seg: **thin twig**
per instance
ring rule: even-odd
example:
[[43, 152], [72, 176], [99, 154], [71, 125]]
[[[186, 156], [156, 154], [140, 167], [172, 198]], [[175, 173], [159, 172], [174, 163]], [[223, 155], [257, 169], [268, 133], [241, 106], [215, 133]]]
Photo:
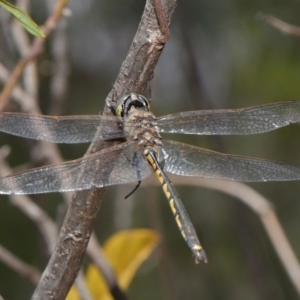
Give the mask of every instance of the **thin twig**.
[[89, 290], [88, 289], [86, 283], [85, 285], [85, 280], [84, 275], [82, 271], [83, 270], [80, 270], [78, 275], [75, 281], [76, 286], [79, 292], [81, 299], [82, 300], [93, 300], [92, 296], [91, 295]]
[[17, 257], [2, 246], [0, 244], [0, 260], [10, 268], [20, 275], [26, 278], [35, 286], [38, 284], [40, 278], [40, 274], [38, 270], [37, 269], [22, 261]]
[[[44, 211], [37, 205], [26, 195], [10, 195], [10, 200], [13, 205], [17, 207], [30, 219], [34, 222], [45, 240], [49, 254], [50, 254], [54, 247], [56, 242], [57, 230], [56, 226]], [[0, 148], [0, 177], [6, 176], [8, 174], [12, 173], [12, 171], [4, 161], [4, 159], [8, 153], [8, 150], [5, 146]]]
[[[23, 80], [25, 89], [27, 94], [31, 97], [35, 99], [35, 102], [37, 102], [38, 89], [38, 85], [37, 64], [36, 60], [32, 60], [31, 63], [26, 66], [23, 73]], [[25, 55], [30, 52], [30, 41], [28, 33], [20, 23], [15, 19], [12, 24], [12, 30], [14, 38], [14, 41], [18, 48], [21, 57], [27, 56]], [[17, 5], [19, 7], [27, 13], [29, 8], [30, 4], [28, 0], [18, 0]]]
[[289, 24], [271, 15], [267, 14], [260, 13], [258, 16], [260, 20], [264, 21], [269, 24], [278, 29], [285, 34], [290, 35], [300, 36], [300, 27], [292, 25]]
[[[35, 38], [29, 52], [23, 59], [21, 59], [13, 71], [8, 82], [5, 86], [0, 96], [0, 111], [2, 111], [8, 101], [10, 95], [14, 87], [18, 81], [28, 63], [35, 59], [43, 50], [45, 39]], [[59, 0], [56, 6], [54, 11], [47, 20], [43, 26], [43, 30], [46, 36], [50, 34], [62, 16], [64, 8], [66, 7], [69, 1], [67, 0]]]
[[[17, 104], [18, 104], [23, 112], [27, 112], [36, 113], [35, 110], [35, 103], [34, 99], [29, 96], [20, 85], [16, 84], [13, 90], [12, 91], [12, 96]], [[9, 78], [9, 72], [0, 62], [0, 81], [5, 84], [8, 82]]]

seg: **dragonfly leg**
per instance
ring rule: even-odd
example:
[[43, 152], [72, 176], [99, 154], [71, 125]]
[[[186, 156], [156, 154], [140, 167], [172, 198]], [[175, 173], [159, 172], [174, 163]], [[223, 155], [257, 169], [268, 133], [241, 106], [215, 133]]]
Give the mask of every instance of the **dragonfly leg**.
[[139, 187], [141, 183], [141, 180], [139, 180], [138, 183], [132, 191], [123, 198], [126, 199], [130, 197]]
[[195, 262], [198, 263], [202, 260], [202, 261], [207, 262], [207, 257], [204, 250], [201, 245], [197, 236], [196, 232], [192, 223], [179, 196], [172, 183], [163, 170], [158, 161], [154, 152], [147, 148], [144, 152], [145, 157], [153, 170], [158, 179], [169, 202], [172, 211], [179, 229], [184, 239], [188, 245], [192, 252], [195, 258]]
[[137, 175], [137, 179], [138, 183], [132, 191], [123, 198], [126, 199], [132, 195], [139, 187], [141, 183], [141, 170], [139, 166], [139, 161], [137, 155], [136, 151], [135, 153], [134, 151], [133, 159], [131, 164], [135, 167]]

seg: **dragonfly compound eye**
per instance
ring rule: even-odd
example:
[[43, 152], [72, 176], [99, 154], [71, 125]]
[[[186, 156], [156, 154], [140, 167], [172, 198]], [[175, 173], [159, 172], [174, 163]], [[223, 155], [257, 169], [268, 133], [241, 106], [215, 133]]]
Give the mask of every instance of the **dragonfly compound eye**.
[[123, 97], [117, 102], [116, 115], [122, 117], [127, 116], [129, 112], [133, 107], [138, 110], [145, 111], [149, 111], [150, 107], [149, 100], [145, 97], [141, 95], [133, 93], [130, 94]]

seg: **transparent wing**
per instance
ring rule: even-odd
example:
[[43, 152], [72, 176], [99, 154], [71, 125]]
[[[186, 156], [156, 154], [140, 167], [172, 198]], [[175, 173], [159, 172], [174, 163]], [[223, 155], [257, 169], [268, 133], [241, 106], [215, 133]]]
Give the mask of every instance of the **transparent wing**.
[[300, 180], [300, 168], [282, 163], [260, 159], [224, 154], [197, 147], [168, 140], [169, 141], [164, 141], [163, 151], [165, 162], [164, 170], [171, 173], [184, 176], [190, 176], [238, 181], [250, 182], [273, 181], [281, 181]]
[[246, 108], [243, 109], [209, 110], [184, 112], [168, 115], [158, 118], [158, 125], [160, 133], [161, 132], [206, 135], [241, 135], [262, 133], [273, 130], [300, 121], [300, 101], [289, 101], [270, 104]]
[[29, 194], [83, 190], [95, 187], [102, 187], [110, 185], [129, 183], [144, 179], [150, 175], [151, 171], [146, 161], [141, 153], [135, 151], [130, 143], [123, 143], [92, 154], [80, 159], [57, 165], [52, 165], [14, 174], [0, 179], [0, 194]]
[[38, 140], [42, 140], [55, 143], [83, 143], [92, 141], [99, 126], [102, 128], [102, 134], [96, 139], [101, 140], [119, 138], [124, 136], [121, 124], [122, 124], [122, 119], [112, 116], [89, 115], [75, 116], [53, 116], [33, 115], [17, 113], [0, 113], [0, 131], [19, 136]]

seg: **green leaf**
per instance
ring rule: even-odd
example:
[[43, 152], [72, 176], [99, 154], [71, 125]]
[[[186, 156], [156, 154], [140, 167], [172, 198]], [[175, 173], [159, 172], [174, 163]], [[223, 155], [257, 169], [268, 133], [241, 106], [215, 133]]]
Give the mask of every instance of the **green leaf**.
[[33, 35], [39, 37], [45, 38], [45, 35], [36, 23], [31, 19], [29, 15], [20, 9], [6, 1], [7, 0], [0, 0], [0, 6], [1, 6], [12, 14], [21, 24], [25, 29]]

